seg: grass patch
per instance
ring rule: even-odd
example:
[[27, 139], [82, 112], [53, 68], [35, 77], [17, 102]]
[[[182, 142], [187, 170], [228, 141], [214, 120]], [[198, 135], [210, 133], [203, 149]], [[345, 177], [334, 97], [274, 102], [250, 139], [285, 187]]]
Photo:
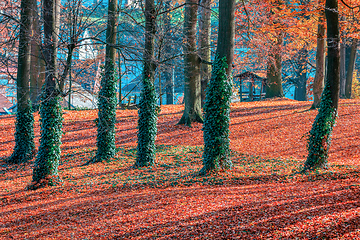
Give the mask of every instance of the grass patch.
[[94, 156], [95, 150], [88, 149], [80, 152], [64, 155], [62, 163], [74, 162], [78, 162], [78, 166], [71, 168], [64, 168], [60, 174], [64, 180], [68, 181], [79, 188], [98, 187], [116, 190], [126, 189], [131, 190], [149, 188], [162, 188], [201, 185], [208, 185], [259, 184], [273, 182], [299, 182], [309, 181], [342, 179], [359, 175], [360, 167], [339, 165], [331, 165], [329, 169], [302, 174], [298, 174], [302, 168], [303, 162], [293, 158], [265, 158], [243, 154], [236, 151], [231, 151], [231, 158], [234, 164], [233, 169], [227, 172], [221, 172], [206, 176], [199, 176], [198, 173], [202, 166], [202, 146], [179, 146], [157, 145], [156, 150], [157, 162], [155, 166], [144, 168], [133, 168], [136, 158], [136, 148], [130, 147], [125, 147], [117, 148], [117, 153], [115, 157], [108, 162], [95, 164], [90, 166], [81, 166], [81, 161], [86, 161]]

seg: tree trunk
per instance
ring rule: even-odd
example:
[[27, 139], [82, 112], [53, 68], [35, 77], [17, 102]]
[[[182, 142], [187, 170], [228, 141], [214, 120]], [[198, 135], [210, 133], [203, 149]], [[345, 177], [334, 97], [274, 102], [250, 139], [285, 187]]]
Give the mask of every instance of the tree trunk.
[[357, 49], [358, 39], [353, 39], [353, 41], [351, 47], [348, 65], [346, 78], [345, 93], [345, 97], [348, 99], [352, 98], [351, 97], [351, 92], [353, 76], [354, 68], [356, 60], [356, 55]]
[[155, 65], [154, 62], [154, 39], [156, 32], [156, 13], [154, 0], [145, 0], [145, 38], [144, 59], [144, 63], [142, 81], [142, 87], [139, 106], [138, 131], [137, 156], [135, 164], [135, 167], [140, 167], [155, 165], [155, 142], [157, 131], [157, 99], [154, 84]]
[[[60, 32], [60, 12], [61, 0], [54, 0], [55, 2], [54, 6], [53, 6], [55, 17], [54, 31], [53, 38], [54, 43], [56, 43], [55, 48], [58, 49], [59, 36]], [[56, 66], [54, 69], [55, 78], [57, 79], [56, 84], [57, 88], [61, 86], [58, 86], [59, 74], [57, 66], [58, 66], [58, 61], [57, 52], [56, 50], [56, 55], [54, 59], [54, 65]]]
[[340, 43], [340, 96], [341, 98], [345, 98], [345, 94], [346, 78], [346, 48], [347, 48], [345, 43]]
[[325, 90], [322, 95], [319, 112], [313, 124], [309, 135], [308, 146], [308, 151], [309, 153], [306, 161], [304, 165], [304, 171], [314, 169], [327, 167], [328, 152], [330, 147], [331, 140], [331, 136], [336, 119], [338, 108], [340, 81], [340, 48], [338, 8], [338, 4], [337, 0], [326, 0], [326, 6], [325, 11], [327, 22], [327, 35], [328, 55], [328, 59]]
[[201, 110], [201, 93], [200, 70], [200, 60], [197, 54], [196, 45], [196, 26], [197, 18], [198, 0], [186, 0], [184, 26], [184, 52], [185, 56], [184, 61], [184, 91], [185, 109], [183, 115], [178, 124], [184, 124], [191, 127], [191, 123], [196, 121], [202, 123], [203, 121]]
[[[325, 65], [325, 12], [323, 9], [320, 13], [320, 14], [318, 22], [317, 39], [316, 63], [316, 71], [314, 79], [313, 90], [314, 101], [311, 108], [314, 109], [319, 107], [320, 103], [321, 95], [323, 91], [324, 87]], [[319, 2], [320, 4], [324, 1], [320, 0]]]
[[231, 74], [234, 48], [235, 28], [235, 0], [219, 0], [219, 18], [218, 43], [215, 60], [212, 67], [212, 74], [206, 95], [206, 99], [204, 107], [205, 117], [204, 125], [203, 129], [204, 133], [204, 143], [203, 166], [199, 174], [207, 174], [218, 171], [225, 171], [232, 168], [232, 162], [229, 155], [230, 151], [229, 129], [230, 119], [229, 115], [230, 113], [231, 82]]
[[[273, 42], [272, 40], [268, 56], [267, 74], [266, 93], [265, 98], [283, 97], [284, 95], [282, 85], [282, 63], [281, 52], [283, 41], [283, 34], [282, 30], [278, 30], [276, 34], [277, 34], [276, 38]], [[278, 5], [277, 9], [282, 4], [282, 0], [278, 0], [274, 3]], [[274, 20], [274, 24], [279, 24], [278, 20]], [[270, 15], [276, 14], [271, 10]]]
[[38, 87], [40, 88], [40, 92], [38, 97], [39, 101], [41, 99], [42, 87], [45, 83], [45, 72], [46, 66], [45, 59], [44, 59], [42, 54], [40, 53], [41, 56], [40, 56], [38, 60], [39, 68], [39, 75], [38, 84], [39, 82]]
[[298, 84], [295, 89], [295, 100], [302, 101], [307, 101], [307, 95], [306, 91], [307, 83], [307, 63], [306, 61], [308, 53], [306, 47], [302, 48], [299, 53], [298, 66], [298, 71], [297, 75], [298, 79]]
[[[174, 92], [173, 71], [173, 67], [170, 63], [166, 63], [164, 69], [163, 77], [164, 77], [165, 84], [166, 100], [166, 104], [174, 104]], [[164, 17], [165, 39], [164, 56], [166, 59], [170, 57], [173, 51], [173, 47], [171, 37], [171, 23], [172, 15], [167, 13]], [[164, 10], [169, 11], [171, 7], [170, 2], [171, 1], [167, 1], [163, 4], [165, 5]]]
[[[174, 82], [175, 78], [174, 74], [175, 70], [175, 66], [172, 66], [169, 71], [170, 71], [170, 75], [171, 76], [167, 77], [166, 84], [166, 103], [169, 104], [174, 104]], [[169, 72], [165, 73], [168, 74]]]
[[117, 17], [118, 13], [117, 6], [117, 0], [108, 0], [108, 18], [106, 34], [106, 42], [105, 65], [105, 72], [104, 76], [101, 80], [101, 88], [99, 92], [98, 117], [97, 136], [97, 152], [95, 157], [90, 162], [98, 162], [107, 161], [115, 156], [115, 132], [116, 110], [117, 101], [116, 96], [116, 86], [117, 80], [115, 77], [115, 71], [116, 51], [115, 47], [116, 43]]
[[41, 59], [40, 52], [40, 38], [41, 40], [40, 31], [39, 18], [38, 13], [37, 0], [32, 0], [32, 22], [32, 32], [31, 47], [31, 51], [30, 84], [30, 98], [32, 105], [34, 109], [38, 109], [39, 97], [41, 92], [41, 88], [43, 83], [40, 78], [40, 57]]
[[281, 73], [282, 75], [281, 67], [282, 69], [281, 56], [282, 34], [283, 33], [279, 33], [276, 43], [274, 43], [274, 45], [270, 50], [267, 69], [267, 75], [266, 94], [265, 98], [283, 97], [282, 78]]
[[31, 188], [37, 188], [43, 186], [56, 184], [59, 180], [58, 173], [58, 169], [61, 150], [60, 150], [62, 131], [62, 110], [59, 101], [60, 92], [57, 85], [56, 76], [57, 41], [56, 26], [57, 13], [55, 5], [61, 4], [58, 0], [43, 0], [44, 32], [44, 49], [43, 53], [46, 66], [45, 67], [45, 86], [42, 93], [40, 110], [41, 132], [40, 145], [33, 172], [33, 183]]
[[29, 95], [29, 83], [30, 65], [31, 43], [31, 12], [33, 0], [21, 0], [21, 7], [20, 31], [19, 42], [18, 61], [17, 80], [17, 108], [16, 121], [15, 144], [14, 151], [7, 162], [16, 164], [26, 162], [33, 157], [35, 150], [33, 126], [34, 122]]
[[338, 110], [339, 92], [339, 87], [340, 79], [339, 75], [340, 71], [339, 62], [340, 59], [339, 54], [339, 41], [340, 43], [339, 34], [339, 30], [338, 7], [338, 0], [327, 0], [326, 3], [327, 9], [326, 13], [327, 25], [327, 34], [328, 56], [327, 77], [326, 81], [330, 87], [329, 87], [331, 94], [331, 107], [336, 111]]
[[[201, 59], [207, 62], [211, 62], [210, 36], [211, 34], [211, 0], [202, 0], [200, 9], [199, 28], [199, 55]], [[205, 92], [209, 81], [211, 76], [211, 66], [206, 63], [202, 63], [200, 67], [201, 85], [201, 103], [204, 107], [205, 96]]]
[[[118, 77], [119, 75], [118, 83], [118, 87], [119, 91], [118, 96], [119, 94], [118, 100], [118, 104], [121, 108], [122, 104], [122, 77], [121, 60], [121, 52], [119, 49], [118, 54]], [[118, 38], [119, 40], [119, 35]]]

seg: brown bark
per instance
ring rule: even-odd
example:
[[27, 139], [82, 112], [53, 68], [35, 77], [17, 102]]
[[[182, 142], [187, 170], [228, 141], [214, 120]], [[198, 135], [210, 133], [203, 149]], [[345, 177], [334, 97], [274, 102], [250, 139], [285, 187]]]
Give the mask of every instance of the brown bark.
[[58, 91], [56, 87], [56, 75], [57, 51], [58, 37], [56, 29], [57, 27], [56, 18], [56, 10], [57, 0], [47, 0], [43, 2], [44, 30], [44, 48], [45, 72], [45, 84], [47, 92], [51, 92], [54, 96], [58, 96]]
[[32, 0], [21, 0], [21, 13], [20, 28], [19, 45], [18, 60], [17, 79], [16, 84], [17, 82], [17, 98], [18, 110], [21, 111], [27, 108], [29, 97], [29, 78], [30, 70], [31, 48], [31, 15], [32, 17], [31, 8]]
[[345, 93], [346, 77], [346, 48], [347, 48], [345, 43], [340, 43], [340, 97], [343, 98], [345, 97]]
[[335, 122], [338, 110], [338, 106], [340, 85], [340, 42], [339, 29], [338, 6], [337, 0], [326, 0], [326, 6], [325, 11], [327, 22], [327, 35], [328, 57], [326, 80], [325, 88], [323, 93], [319, 110], [311, 129], [308, 142], [308, 149], [309, 153], [306, 162], [305, 161], [303, 172], [320, 168], [327, 168], [327, 161], [331, 140], [331, 136]]
[[297, 85], [295, 89], [295, 100], [302, 101], [307, 101], [307, 95], [306, 91], [307, 83], [307, 61], [306, 61], [308, 53], [308, 52], [305, 45], [304, 48], [300, 50], [298, 58], [298, 68], [297, 79], [298, 77]]
[[154, 37], [156, 33], [155, 10], [155, 4], [153, 0], [146, 0], [145, 3], [145, 39], [144, 58], [144, 62], [143, 77], [146, 78], [150, 79], [153, 84], [155, 80], [154, 77], [155, 73], [154, 52], [155, 45], [154, 44]]
[[99, 111], [98, 112], [97, 137], [97, 149], [96, 156], [87, 163], [90, 163], [106, 161], [114, 157], [115, 153], [115, 128], [116, 106], [116, 88], [115, 71], [116, 51], [115, 47], [116, 43], [117, 17], [118, 13], [117, 6], [117, 0], [108, 0], [108, 14], [106, 36], [105, 63], [104, 76], [101, 80], [101, 88], [99, 93], [98, 106]]
[[[163, 73], [165, 84], [166, 100], [166, 104], [174, 104], [174, 90], [173, 71], [173, 67], [171, 64], [167, 64], [164, 68], [164, 73]], [[173, 51], [173, 46], [171, 38], [171, 21], [172, 15], [170, 14], [165, 14], [164, 18], [165, 38], [165, 44], [164, 51], [165, 51], [164, 55], [167, 60], [171, 55]], [[170, 11], [171, 8], [170, 1], [166, 1], [165, 3], [164, 1], [164, 7], [165, 11]]]
[[349, 59], [347, 71], [345, 89], [345, 97], [348, 99], [352, 98], [351, 97], [351, 92], [353, 76], [354, 69], [356, 57], [357, 48], [358, 40], [357, 38], [353, 39], [351, 47]]
[[330, 87], [329, 87], [331, 94], [331, 105], [337, 112], [338, 108], [339, 95], [340, 79], [340, 49], [339, 45], [340, 41], [339, 32], [338, 6], [337, 0], [326, 0], [326, 7], [327, 31], [328, 58], [327, 73], [326, 80]]
[[[314, 101], [311, 108], [313, 109], [318, 108], [321, 100], [321, 95], [324, 88], [325, 65], [325, 29], [326, 31], [325, 22], [325, 12], [323, 9], [320, 14], [318, 22], [317, 39], [316, 63], [316, 71], [314, 79], [313, 90]], [[320, 4], [323, 1], [319, 0]]]
[[184, 124], [191, 127], [191, 122], [203, 122], [201, 110], [201, 94], [200, 71], [200, 59], [197, 54], [196, 43], [196, 29], [198, 4], [198, 0], [186, 0], [185, 12], [184, 27], [184, 55], [185, 53], [184, 62], [184, 91], [185, 109], [181, 119], [178, 124]]
[[137, 155], [134, 167], [140, 167], [151, 166], [156, 163], [155, 142], [157, 131], [157, 102], [156, 93], [154, 85], [155, 64], [154, 63], [154, 43], [156, 31], [156, 12], [154, 0], [145, 0], [145, 45], [143, 59], [144, 63], [141, 94], [140, 98], [138, 116], [139, 114], [138, 122], [137, 145]]
[[[116, 45], [116, 39], [117, 19], [117, 0], [109, 0], [108, 11], [108, 21], [106, 35], [106, 43], [105, 64], [105, 71], [108, 67], [109, 68], [108, 64], [115, 65], [116, 59], [116, 50], [114, 46]], [[109, 77], [110, 76], [105, 76], [105, 78]]]
[[37, 106], [39, 101], [39, 98], [38, 98], [40, 94], [43, 81], [41, 81], [40, 76], [40, 56], [40, 33], [39, 18], [37, 9], [38, 9], [36, 0], [32, 0], [32, 32], [31, 47], [30, 80], [30, 99], [32, 103], [33, 106]]
[[[270, 48], [268, 56], [267, 69], [266, 97], [266, 98], [283, 97], [284, 95], [282, 85], [282, 65], [281, 50], [283, 42], [283, 34], [282, 30], [278, 30], [276, 34], [276, 40], [272, 42]], [[282, 0], [278, 0], [274, 2], [279, 6], [282, 4]], [[278, 20], [274, 20], [274, 24], [278, 24]], [[276, 14], [271, 10], [270, 15]]]
[[20, 29], [19, 40], [18, 63], [16, 86], [17, 86], [17, 108], [16, 121], [15, 144], [14, 150], [11, 156], [7, 161], [16, 164], [29, 161], [33, 157], [35, 149], [33, 129], [33, 123], [34, 121], [32, 113], [29, 92], [30, 57], [31, 51], [31, 16], [32, 0], [21, 0], [21, 6]]
[[[211, 34], [211, 0], [202, 0], [200, 9], [199, 28], [199, 55], [201, 59], [207, 62], [211, 62], [210, 36]], [[211, 65], [204, 63], [202, 63], [200, 67], [201, 85], [201, 101], [203, 107], [205, 98], [205, 91], [210, 80], [211, 74]]]
[[265, 98], [283, 97], [282, 78], [281, 73], [282, 75], [282, 62], [280, 50], [281, 50], [282, 40], [282, 34], [280, 33], [274, 46], [270, 51], [269, 56], [267, 70], [267, 75], [266, 94]]
[[[208, 174], [215, 171], [225, 171], [231, 169], [233, 165], [230, 156], [229, 142], [230, 106], [231, 87], [230, 82], [231, 77], [234, 48], [235, 30], [235, 0], [219, 0], [219, 17], [218, 42], [213, 70], [211, 78], [204, 108], [205, 114], [205, 121], [203, 129], [204, 133], [204, 144], [203, 167], [200, 171], [200, 175]], [[224, 57], [227, 63], [227, 67], [223, 62]], [[227, 71], [225, 76], [223, 70]]]
[[235, 0], [224, 0], [219, 2], [219, 15], [225, 16], [219, 20], [219, 24], [218, 39], [217, 45], [218, 44], [217, 48], [216, 53], [220, 58], [225, 57], [228, 65], [228, 67], [226, 70], [227, 75], [230, 76], [232, 71], [232, 65], [234, 53], [235, 27]]
[[40, 144], [33, 171], [33, 183], [30, 188], [36, 188], [47, 185], [52, 185], [58, 182], [59, 178], [58, 173], [58, 168], [60, 157], [61, 134], [59, 134], [62, 130], [62, 114], [58, 99], [60, 92], [57, 85], [56, 76], [56, 65], [58, 37], [56, 33], [56, 18], [58, 18], [55, 5], [61, 4], [59, 0], [43, 0], [44, 38], [44, 43], [43, 54], [45, 62], [45, 85], [41, 94], [42, 96], [41, 100], [42, 100], [40, 109], [41, 135]]
[[[60, 30], [60, 10], [61, 0], [54, 0], [54, 10], [53, 10], [55, 15], [54, 18], [55, 22], [54, 25], [54, 32], [53, 36], [54, 40], [54, 43], [56, 43], [55, 48], [58, 49], [59, 36]], [[54, 72], [57, 83], [57, 85], [59, 84], [58, 80], [58, 69], [59, 68], [55, 67]], [[54, 65], [58, 67], [58, 63], [57, 52], [56, 50], [56, 55], [54, 59]]]

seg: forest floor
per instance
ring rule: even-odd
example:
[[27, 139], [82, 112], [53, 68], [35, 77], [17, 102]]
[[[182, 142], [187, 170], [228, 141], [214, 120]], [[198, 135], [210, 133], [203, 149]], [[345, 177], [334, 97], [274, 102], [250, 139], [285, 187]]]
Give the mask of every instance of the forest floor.
[[[5, 158], [9, 157], [14, 146], [14, 116], [1, 116], [0, 122], [0, 239], [295, 239], [360, 239], [360, 100], [341, 100], [338, 120], [333, 134], [329, 160], [329, 169], [305, 174], [297, 174], [302, 167], [306, 158], [306, 139], [317, 111], [308, 111], [312, 103], [281, 99], [270, 101], [231, 104], [231, 142], [233, 169], [229, 172], [203, 177], [197, 175], [202, 165], [203, 136], [200, 124], [193, 124], [192, 128], [176, 125], [182, 114], [183, 106], [163, 106], [159, 116], [157, 144], [157, 166], [149, 168], [134, 169], [136, 138], [137, 114], [136, 110], [117, 110], [116, 136], [117, 156], [108, 162], [82, 166], [95, 155], [96, 131], [94, 120], [97, 116], [97, 111], [65, 111], [63, 144], [59, 174], [63, 181], [61, 185], [30, 191], [25, 189], [31, 181], [33, 161], [14, 167], [5, 163]], [[38, 147], [39, 133], [39, 116], [36, 114], [36, 141]]]

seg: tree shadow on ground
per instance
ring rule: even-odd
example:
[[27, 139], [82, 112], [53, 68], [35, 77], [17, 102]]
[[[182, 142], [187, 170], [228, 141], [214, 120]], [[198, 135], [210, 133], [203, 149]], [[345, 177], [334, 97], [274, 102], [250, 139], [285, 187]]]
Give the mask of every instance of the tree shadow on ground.
[[[9, 230], [7, 237], [19, 235], [27, 233], [29, 237], [38, 238], [49, 236], [76, 237], [87, 237], [100, 238], [105, 236], [114, 239], [150, 239], [154, 238], [171, 239], [191, 239], [196, 237], [202, 239], [253, 239], [257, 238], [296, 237], [320, 238], [335, 237], [358, 230], [360, 225], [358, 211], [360, 204], [357, 197], [360, 192], [352, 192], [337, 183], [331, 187], [314, 191], [318, 183], [307, 185], [290, 183], [281, 185], [281, 189], [277, 189], [274, 184], [253, 184], [246, 186], [208, 186], [188, 187], [154, 190], [133, 191], [103, 190], [94, 191], [78, 196], [68, 196], [64, 195], [57, 198], [53, 195], [48, 195], [46, 202], [24, 202], [12, 210], [2, 209], [0, 216], [3, 220], [2, 227]], [[347, 218], [342, 218], [344, 213], [354, 213]], [[327, 223], [323, 226], [318, 224], [326, 219]], [[329, 221], [334, 216], [334, 220]], [[336, 219], [337, 215], [340, 221]]]

